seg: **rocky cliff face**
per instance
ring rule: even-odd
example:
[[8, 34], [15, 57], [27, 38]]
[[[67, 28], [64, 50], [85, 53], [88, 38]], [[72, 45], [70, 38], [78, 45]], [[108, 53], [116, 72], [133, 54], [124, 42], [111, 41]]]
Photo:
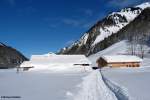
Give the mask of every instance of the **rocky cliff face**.
[[63, 54], [82, 54], [89, 55], [97, 52], [104, 49], [117, 42], [123, 39], [128, 39], [130, 36], [139, 34], [143, 33], [147, 35], [149, 35], [150, 34], [149, 31], [150, 26], [149, 25], [150, 19], [149, 21], [150, 15], [150, 3], [143, 3], [143, 4], [133, 7], [125, 8], [123, 9], [119, 12], [114, 12], [105, 17], [104, 19], [98, 22], [92, 27], [78, 40], [70, 46], [60, 50], [60, 53]]
[[27, 58], [18, 51], [15, 49], [2, 43], [0, 43], [0, 69], [5, 68], [13, 68], [21, 64], [23, 61], [28, 60]]

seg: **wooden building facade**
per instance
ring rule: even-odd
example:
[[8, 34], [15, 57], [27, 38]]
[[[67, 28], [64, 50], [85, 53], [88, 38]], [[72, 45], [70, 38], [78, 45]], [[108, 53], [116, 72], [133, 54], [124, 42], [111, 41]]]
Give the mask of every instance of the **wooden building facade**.
[[98, 67], [102, 68], [103, 67], [140, 67], [140, 63], [142, 62], [142, 59], [136, 56], [126, 55], [112, 55], [110, 56], [103, 56], [98, 59], [97, 62]]

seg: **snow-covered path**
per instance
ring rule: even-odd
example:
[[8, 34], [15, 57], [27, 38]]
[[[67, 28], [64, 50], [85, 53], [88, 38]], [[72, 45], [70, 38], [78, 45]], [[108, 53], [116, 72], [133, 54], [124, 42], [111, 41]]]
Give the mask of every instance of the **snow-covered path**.
[[126, 88], [121, 86], [120, 85], [113, 82], [107, 79], [102, 73], [101, 71], [102, 78], [104, 82], [107, 86], [115, 95], [118, 100], [130, 100], [129, 94]]
[[14, 100], [129, 100], [127, 99], [118, 99], [118, 96], [124, 96], [124, 94], [119, 86], [115, 85], [105, 78], [102, 75], [99, 70], [94, 71], [90, 72], [59, 72], [41, 71], [36, 71], [22, 72], [18, 74], [14, 70], [2, 71], [0, 69], [0, 96], [18, 96], [22, 97]]
[[108, 79], [124, 87], [128, 90], [129, 98], [130, 96], [129, 100], [150, 100], [150, 94], [149, 96], [150, 90], [150, 85], [149, 87], [150, 80], [149, 75], [150, 77], [150, 67], [142, 67], [140, 68], [116, 68], [104, 69], [103, 72], [104, 76]]
[[104, 82], [100, 72], [99, 70], [95, 70], [97, 71], [93, 71], [91, 74], [84, 78], [83, 82], [82, 83], [81, 85], [80, 83], [81, 90], [77, 93], [79, 94], [75, 95], [75, 99], [73, 100], [118, 100], [114, 93], [112, 92]]

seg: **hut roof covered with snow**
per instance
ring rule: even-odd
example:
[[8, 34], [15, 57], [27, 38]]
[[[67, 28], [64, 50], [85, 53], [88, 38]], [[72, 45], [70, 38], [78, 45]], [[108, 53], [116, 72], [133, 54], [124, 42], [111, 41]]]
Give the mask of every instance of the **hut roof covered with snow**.
[[142, 60], [142, 59], [136, 56], [130, 55], [105, 55], [101, 57], [106, 61], [110, 63], [115, 62], [141, 62]]
[[82, 55], [58, 55], [50, 54], [48, 55], [33, 55], [31, 56], [31, 60], [30, 61], [34, 63], [37, 62], [35, 63], [46, 64], [46, 63], [53, 64], [91, 64], [91, 63], [87, 58], [86, 56]]
[[[47, 54], [41, 55], [32, 55], [30, 61], [26, 62], [24, 62], [19, 66], [22, 67], [31, 67], [35, 69], [35, 70], [40, 69], [44, 69], [59, 70], [70, 70], [68, 69], [74, 70], [72, 69], [77, 70], [83, 70], [88, 69], [88, 71], [91, 67], [90, 68], [91, 63], [86, 56], [82, 55], [58, 55], [51, 53]], [[87, 67], [82, 67], [82, 66], [86, 66]]]
[[108, 67], [106, 66], [113, 67], [140, 67], [140, 63], [142, 62], [142, 59], [136, 56], [128, 55], [105, 55], [101, 57], [97, 60], [98, 67], [101, 67], [99, 68], [104, 67]]

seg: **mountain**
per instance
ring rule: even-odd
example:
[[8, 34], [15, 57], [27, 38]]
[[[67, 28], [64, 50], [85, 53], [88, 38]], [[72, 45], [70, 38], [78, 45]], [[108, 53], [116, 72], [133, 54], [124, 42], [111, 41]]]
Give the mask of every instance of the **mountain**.
[[7, 68], [12, 68], [17, 66], [21, 64], [23, 61], [28, 60], [25, 56], [15, 49], [2, 43], [0, 43], [0, 69]]
[[148, 37], [150, 34], [149, 35], [150, 27], [150, 3], [148, 2], [146, 3], [145, 3], [132, 7], [125, 8], [118, 12], [114, 12], [105, 17], [104, 19], [99, 21], [85, 33], [83, 35], [81, 38], [71, 45], [60, 50], [59, 54], [81, 54], [90, 55], [98, 52], [108, 47], [117, 42], [122, 40], [127, 39], [134, 35], [139, 35], [142, 33], [146, 34]]

